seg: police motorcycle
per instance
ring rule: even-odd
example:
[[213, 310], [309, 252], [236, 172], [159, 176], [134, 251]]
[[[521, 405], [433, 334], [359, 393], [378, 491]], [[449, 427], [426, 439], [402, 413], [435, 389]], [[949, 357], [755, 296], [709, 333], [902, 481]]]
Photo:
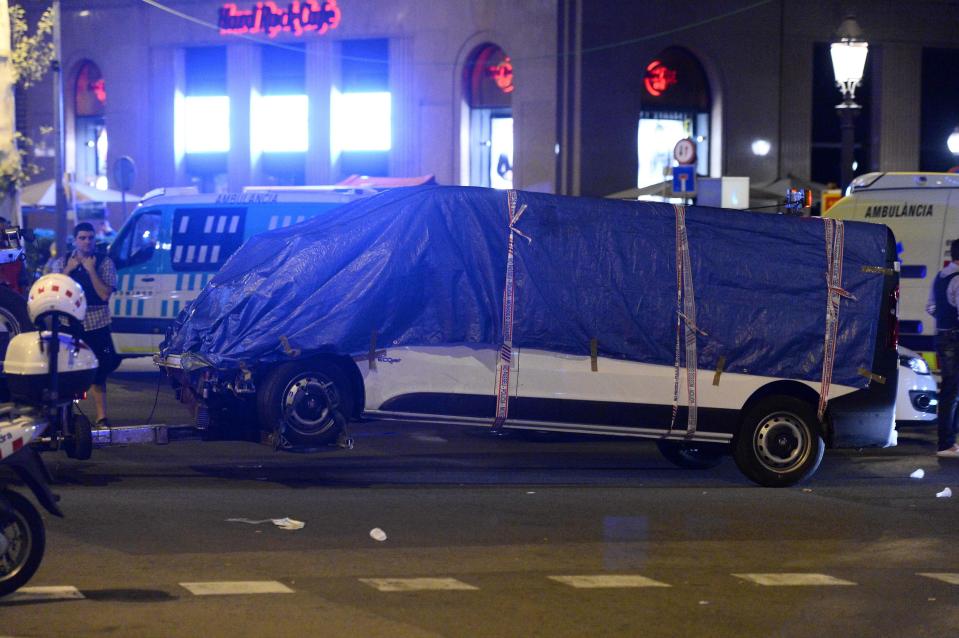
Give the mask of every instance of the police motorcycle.
[[[81, 286], [67, 275], [51, 274], [40, 278], [31, 289], [28, 301], [28, 313], [40, 332], [21, 333], [10, 341], [4, 360], [4, 373], [12, 402], [0, 404], [0, 465], [11, 468], [31, 491], [38, 502], [53, 515], [63, 517], [49, 485], [51, 478], [34, 445], [50, 437], [43, 437], [48, 428], [58, 428], [71, 419], [73, 398], [87, 389], [92, 382], [97, 366], [96, 356], [79, 338], [86, 309], [86, 300]], [[25, 584], [39, 567], [45, 549], [45, 532], [42, 518], [30, 500], [8, 486], [0, 473], [0, 596], [9, 594]]]
[[74, 403], [81, 398], [92, 383], [98, 366], [94, 352], [79, 339], [86, 310], [86, 299], [80, 284], [65, 274], [49, 274], [38, 279], [31, 288], [27, 303], [27, 310], [31, 320], [40, 332], [23, 332], [10, 340], [3, 362], [4, 380], [9, 398], [20, 405], [45, 406], [50, 422], [43, 435], [34, 440], [34, 446], [42, 450], [63, 450], [68, 457], [80, 460], [90, 459], [93, 447], [92, 427], [88, 418], [74, 410]]

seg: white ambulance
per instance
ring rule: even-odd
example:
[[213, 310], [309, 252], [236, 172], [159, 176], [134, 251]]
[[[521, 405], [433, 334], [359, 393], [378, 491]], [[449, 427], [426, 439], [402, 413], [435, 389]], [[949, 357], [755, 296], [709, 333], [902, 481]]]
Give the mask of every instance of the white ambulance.
[[882, 223], [890, 227], [896, 238], [901, 265], [900, 280], [901, 297], [899, 307], [900, 344], [923, 354], [930, 363], [934, 363], [936, 321], [925, 311], [930, 288], [936, 274], [949, 260], [951, 242], [959, 237], [959, 173], [907, 173], [883, 172], [860, 175], [851, 183], [846, 196], [827, 212], [825, 216], [840, 219]]
[[109, 252], [117, 267], [117, 289], [110, 302], [114, 346], [119, 355], [150, 355], [157, 351], [168, 327], [188, 302], [192, 301], [231, 255], [251, 236], [261, 232], [291, 225], [330, 211], [344, 204], [377, 192], [374, 188], [344, 186], [323, 187], [247, 187], [242, 193], [199, 194], [194, 187], [157, 189], [144, 196], [138, 207], [123, 225]]

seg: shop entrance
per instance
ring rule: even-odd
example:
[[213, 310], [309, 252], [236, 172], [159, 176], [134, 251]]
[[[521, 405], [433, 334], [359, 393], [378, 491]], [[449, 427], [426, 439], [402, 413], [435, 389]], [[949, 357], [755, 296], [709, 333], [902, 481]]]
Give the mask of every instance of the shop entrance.
[[637, 186], [641, 188], [667, 180], [668, 169], [676, 163], [672, 156], [675, 145], [681, 139], [688, 138], [694, 141], [697, 153], [696, 172], [702, 175], [709, 175], [710, 135], [710, 115], [711, 103], [709, 85], [701, 64], [687, 50], [677, 47], [669, 47], [644, 66], [642, 104], [637, 130]]
[[508, 55], [497, 45], [489, 43], [476, 47], [464, 70], [464, 93], [469, 111], [469, 185], [508, 189], [513, 187], [513, 120], [511, 102], [511, 94], [514, 88], [512, 64]]
[[107, 162], [108, 140], [104, 114], [106, 97], [105, 82], [97, 65], [90, 61], [85, 61], [80, 66], [76, 76], [74, 100], [76, 154], [75, 159], [76, 182], [103, 189], [107, 189]]

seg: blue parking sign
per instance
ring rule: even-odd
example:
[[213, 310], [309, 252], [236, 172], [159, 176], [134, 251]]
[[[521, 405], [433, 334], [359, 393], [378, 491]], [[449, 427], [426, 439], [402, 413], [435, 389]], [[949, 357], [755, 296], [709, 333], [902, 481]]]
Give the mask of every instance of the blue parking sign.
[[696, 179], [695, 166], [691, 165], [683, 165], [673, 167], [673, 172], [672, 189], [675, 194], [692, 194], [696, 192]]

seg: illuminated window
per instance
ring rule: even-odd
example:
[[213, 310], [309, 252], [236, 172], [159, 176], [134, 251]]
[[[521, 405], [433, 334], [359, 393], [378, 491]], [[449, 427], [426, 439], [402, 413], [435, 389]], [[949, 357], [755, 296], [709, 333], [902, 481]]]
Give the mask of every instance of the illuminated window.
[[363, 92], [341, 93], [334, 88], [332, 93], [331, 116], [331, 148], [334, 159], [343, 151], [389, 151], [391, 147], [391, 94], [387, 92]]
[[91, 185], [103, 183], [107, 180], [107, 133], [105, 113], [105, 104], [107, 95], [105, 82], [98, 66], [93, 61], [85, 60], [80, 64], [74, 85], [74, 139], [76, 180], [80, 183]]
[[490, 183], [491, 188], [506, 189], [513, 189], [513, 117], [497, 117], [491, 117], [490, 152], [491, 158]]
[[187, 47], [184, 52], [184, 83], [182, 89], [175, 92], [174, 103], [174, 150], [178, 162], [183, 161], [186, 173], [198, 184], [203, 192], [213, 192], [219, 180], [224, 180], [227, 168], [227, 155], [231, 147], [230, 111], [231, 107], [227, 87], [227, 62], [226, 47], [220, 46]]
[[179, 115], [177, 124], [181, 128], [185, 153], [219, 153], [228, 152], [230, 148], [230, 102], [228, 96], [185, 96], [182, 101], [182, 111]]
[[513, 136], [512, 95], [515, 88], [513, 62], [503, 49], [494, 43], [484, 43], [474, 49], [468, 59], [462, 78], [464, 99], [468, 108], [468, 118], [461, 122], [463, 137], [468, 136], [468, 160], [464, 154], [461, 175], [462, 182], [472, 185], [508, 189], [513, 187]]
[[254, 154], [266, 152], [306, 152], [308, 148], [309, 133], [308, 128], [308, 116], [309, 104], [307, 95], [258, 95], [254, 93], [252, 103], [251, 146]]

